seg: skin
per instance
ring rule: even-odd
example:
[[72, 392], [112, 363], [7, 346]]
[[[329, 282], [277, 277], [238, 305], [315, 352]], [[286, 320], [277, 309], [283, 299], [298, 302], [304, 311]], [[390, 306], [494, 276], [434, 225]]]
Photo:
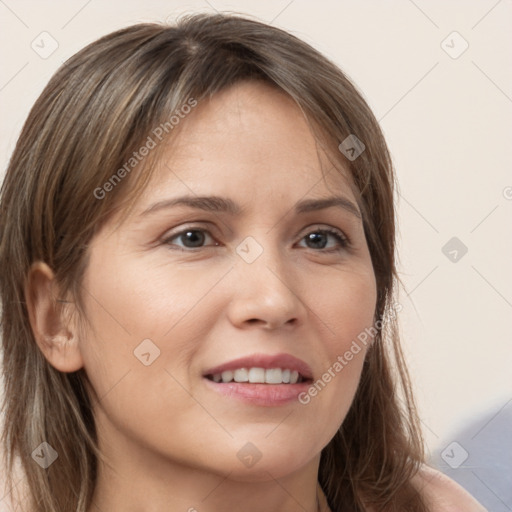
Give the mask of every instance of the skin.
[[[309, 363], [317, 380], [347, 351], [359, 334], [372, 325], [376, 302], [376, 282], [361, 219], [346, 209], [335, 207], [299, 214], [293, 211], [297, 201], [341, 194], [358, 208], [348, 170], [333, 167], [318, 147], [302, 114], [290, 97], [263, 84], [242, 82], [198, 105], [182, 122], [145, 191], [123, 223], [113, 217], [90, 242], [90, 258], [83, 282], [86, 322], [79, 322], [72, 306], [54, 302], [58, 294], [51, 270], [43, 263], [33, 266], [27, 291], [31, 323], [40, 348], [52, 365], [62, 371], [86, 370], [95, 396], [94, 409], [100, 445], [108, 464], [100, 464], [98, 482], [90, 512], [112, 510], [157, 512], [172, 510], [215, 512], [227, 509], [248, 512], [277, 510], [281, 512], [316, 511], [316, 486], [320, 455], [343, 421], [356, 391], [367, 347], [363, 348], [306, 406], [296, 402], [277, 407], [251, 406], [208, 389], [201, 374], [209, 368], [245, 355], [289, 353]], [[155, 203], [183, 195], [216, 195], [229, 198], [244, 208], [243, 214], [213, 213], [180, 206], [141, 214]], [[146, 367], [133, 352], [147, 338], [160, 349], [160, 355]], [[250, 264], [237, 253], [237, 247], [250, 235], [264, 251]], [[261, 452], [261, 459], [250, 468], [241, 463], [236, 453], [249, 441]], [[351, 241], [345, 248], [334, 235], [325, 234], [323, 243], [309, 241], [305, 236], [328, 228], [337, 230]], [[187, 236], [176, 236], [186, 229], [204, 230], [204, 246], [192, 249]]]

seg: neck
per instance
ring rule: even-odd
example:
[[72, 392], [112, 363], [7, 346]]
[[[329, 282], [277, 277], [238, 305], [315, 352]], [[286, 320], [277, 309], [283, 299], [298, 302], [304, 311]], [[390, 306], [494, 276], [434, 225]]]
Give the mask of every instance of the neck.
[[[153, 512], [167, 512], [171, 510], [181, 510], [189, 512], [225, 512], [227, 503], [231, 512], [258, 512], [262, 510], [280, 512], [317, 512], [319, 508], [316, 480], [302, 476], [298, 478], [293, 475], [264, 482], [242, 482], [233, 480], [227, 475], [219, 475], [183, 467], [167, 472], [167, 476], [154, 477], [150, 474], [135, 476], [133, 470], [114, 473], [103, 465], [100, 470], [92, 505], [88, 512], [97, 512], [101, 510], [121, 510], [128, 512], [147, 510]], [[322, 512], [329, 510], [322, 507]]]
[[[100, 448], [105, 456], [105, 461], [98, 461], [98, 475], [93, 500], [87, 512], [97, 512], [105, 510], [136, 512], [142, 510], [153, 512], [166, 512], [173, 510], [188, 512], [225, 512], [228, 503], [230, 512], [259, 512], [263, 510], [270, 512], [317, 512], [319, 508], [317, 480], [320, 454], [297, 470], [282, 477], [274, 478], [271, 468], [253, 467], [250, 473], [241, 473], [230, 468], [224, 474], [208, 467], [210, 461], [206, 455], [200, 468], [189, 465], [182, 461], [173, 460], [125, 438], [118, 431], [108, 437], [108, 442], [100, 442]], [[329, 509], [320, 507], [323, 512]]]

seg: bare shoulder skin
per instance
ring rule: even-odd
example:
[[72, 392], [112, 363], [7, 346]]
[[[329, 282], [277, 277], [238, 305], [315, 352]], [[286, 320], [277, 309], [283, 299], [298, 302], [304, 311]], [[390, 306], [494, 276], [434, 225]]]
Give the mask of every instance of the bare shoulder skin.
[[432, 468], [424, 464], [420, 471], [413, 479], [413, 483], [417, 489], [421, 492], [429, 505], [432, 512], [487, 512], [487, 510], [460, 485], [439, 471]]

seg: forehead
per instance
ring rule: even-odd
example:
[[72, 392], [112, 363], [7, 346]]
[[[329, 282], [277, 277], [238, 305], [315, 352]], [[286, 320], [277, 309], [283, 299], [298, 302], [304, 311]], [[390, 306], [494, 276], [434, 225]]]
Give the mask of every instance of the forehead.
[[184, 193], [202, 195], [214, 193], [268, 206], [276, 201], [296, 200], [304, 196], [321, 196], [331, 192], [343, 193], [354, 200], [354, 187], [348, 169], [341, 164], [341, 158], [334, 162], [319, 145], [304, 115], [293, 99], [281, 91], [267, 84], [258, 82], [242, 82], [214, 95], [211, 99], [203, 101], [183, 119], [158, 162], [151, 180], [143, 195], [142, 208], [148, 200], [163, 200], [170, 194]]

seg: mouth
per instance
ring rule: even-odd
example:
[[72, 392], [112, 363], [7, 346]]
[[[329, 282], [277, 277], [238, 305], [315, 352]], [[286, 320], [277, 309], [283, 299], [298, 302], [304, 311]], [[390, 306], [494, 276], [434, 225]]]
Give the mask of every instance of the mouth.
[[204, 377], [216, 383], [221, 383], [225, 384], [233, 382], [240, 383], [256, 384], [279, 385], [287, 385], [313, 381], [296, 371], [288, 368], [273, 368], [267, 369], [259, 367], [243, 368], [244, 367], [233, 370], [226, 370], [222, 372], [208, 374]]
[[288, 354], [269, 355], [257, 354], [251, 356], [237, 359], [210, 369], [203, 373], [203, 378], [210, 389], [228, 398], [233, 398], [251, 405], [266, 406], [275, 406], [284, 405], [294, 401], [298, 402], [298, 396], [307, 389], [313, 381], [312, 369], [303, 361]]

